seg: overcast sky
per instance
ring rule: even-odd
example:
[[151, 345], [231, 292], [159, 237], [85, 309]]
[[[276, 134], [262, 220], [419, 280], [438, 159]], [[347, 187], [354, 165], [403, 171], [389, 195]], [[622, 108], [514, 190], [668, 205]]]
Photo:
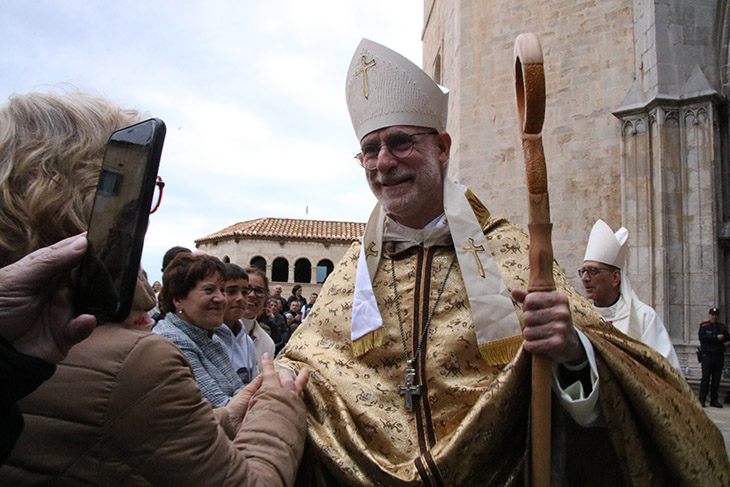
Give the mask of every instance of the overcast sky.
[[162, 254], [173, 245], [195, 246], [192, 241], [240, 221], [264, 217], [302, 218], [365, 222], [375, 202], [354, 157], [358, 147], [346, 109], [344, 91], [346, 71], [353, 53], [362, 36], [382, 43], [421, 65], [422, 0], [295, 0], [165, 1], [139, 0], [114, 2], [69, 0], [3, 1], [0, 9], [0, 90], [3, 102], [13, 93], [50, 90], [49, 85], [67, 83], [105, 96], [126, 107], [136, 108], [166, 121], [167, 133], [159, 172], [166, 184], [161, 208], [151, 216], [142, 263], [153, 280], [159, 279]]

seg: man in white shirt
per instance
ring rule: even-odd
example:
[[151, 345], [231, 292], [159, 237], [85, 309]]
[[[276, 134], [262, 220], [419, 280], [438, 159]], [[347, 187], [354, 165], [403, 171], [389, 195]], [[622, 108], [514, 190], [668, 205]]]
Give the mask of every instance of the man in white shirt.
[[230, 358], [234, 370], [245, 385], [252, 381], [258, 374], [255, 349], [253, 341], [246, 331], [241, 320], [250, 290], [249, 282], [247, 273], [238, 265], [225, 263], [226, 273], [224, 292], [227, 302], [226, 310], [224, 316], [224, 324], [213, 331], [223, 342]]

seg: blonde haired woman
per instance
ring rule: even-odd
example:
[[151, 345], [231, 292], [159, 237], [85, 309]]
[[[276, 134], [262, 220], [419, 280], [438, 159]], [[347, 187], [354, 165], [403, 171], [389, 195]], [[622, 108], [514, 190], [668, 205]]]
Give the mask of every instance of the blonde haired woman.
[[[175, 345], [158, 335], [113, 324], [98, 325], [88, 339], [73, 347], [54, 375], [19, 404], [25, 416], [25, 429], [0, 472], [0, 485], [37, 484], [66, 485], [115, 485], [126, 486], [175, 485], [291, 485], [302, 452], [305, 432], [304, 406], [298, 395], [307, 380], [306, 372], [295, 378], [274, 372], [272, 358], [264, 357], [263, 376], [232, 398], [226, 406], [215, 410], [202, 398], [187, 359]], [[3, 266], [34, 250], [85, 230], [98, 172], [107, 139], [113, 131], [140, 120], [139, 114], [119, 107], [103, 98], [81, 93], [38, 93], [14, 96], [0, 110], [0, 254]]]
[[64, 237], [78, 234], [86, 230], [101, 163], [107, 140], [113, 131], [140, 121], [142, 115], [134, 110], [123, 109], [87, 92], [58, 93], [33, 93], [12, 96], [0, 112], [0, 222], [0, 266], [13, 262], [34, 250], [54, 243]]

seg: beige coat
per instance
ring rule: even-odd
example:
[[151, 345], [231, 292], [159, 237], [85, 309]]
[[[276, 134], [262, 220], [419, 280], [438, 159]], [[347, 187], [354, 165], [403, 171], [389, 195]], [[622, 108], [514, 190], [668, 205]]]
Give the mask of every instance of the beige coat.
[[49, 482], [53, 485], [196, 486], [269, 486], [292, 485], [303, 447], [306, 430], [304, 405], [301, 400], [290, 392], [279, 388], [262, 387], [250, 404], [242, 425], [237, 431], [224, 408], [213, 410], [208, 402], [202, 399], [191, 370], [182, 352], [164, 337], [113, 325], [96, 327], [91, 337], [72, 349], [53, 377], [19, 404], [25, 419], [24, 431], [6, 463], [0, 470], [0, 485], [24, 485]]

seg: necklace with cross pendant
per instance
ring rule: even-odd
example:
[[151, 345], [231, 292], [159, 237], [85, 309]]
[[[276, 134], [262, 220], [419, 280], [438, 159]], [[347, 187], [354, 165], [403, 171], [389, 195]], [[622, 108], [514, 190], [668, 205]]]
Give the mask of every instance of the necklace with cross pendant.
[[405, 406], [405, 410], [409, 412], [413, 412], [413, 396], [421, 396], [421, 385], [414, 383], [416, 375], [412, 360], [407, 360], [408, 366], [405, 376], [405, 385], [398, 385], [398, 391], [399, 395], [404, 396]]
[[392, 285], [394, 293], [398, 321], [407, 364], [407, 369], [405, 375], [405, 384], [397, 386], [397, 391], [399, 395], [404, 396], [404, 407], [407, 412], [413, 412], [414, 408], [414, 397], [420, 397], [422, 393], [422, 386], [416, 383], [416, 376], [415, 363], [418, 358], [427, 334], [434, 312], [438, 305], [451, 272], [455, 264], [456, 256], [453, 256], [449, 268], [438, 292], [437, 298], [425, 324], [419, 341], [414, 351], [412, 360], [409, 356], [404, 327], [404, 321], [402, 317], [400, 306], [400, 299], [397, 288], [394, 260], [391, 257], [391, 265]]

